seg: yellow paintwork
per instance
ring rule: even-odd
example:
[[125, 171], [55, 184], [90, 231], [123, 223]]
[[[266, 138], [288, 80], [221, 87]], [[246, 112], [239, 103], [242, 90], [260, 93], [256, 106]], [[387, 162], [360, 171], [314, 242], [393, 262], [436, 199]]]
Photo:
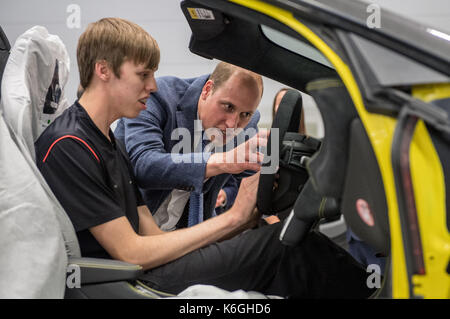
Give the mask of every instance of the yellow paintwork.
[[450, 83], [442, 83], [438, 84], [433, 84], [417, 85], [413, 87], [412, 92], [413, 96], [426, 102], [429, 102], [440, 99], [449, 98], [450, 96]]
[[[445, 186], [444, 176], [440, 160], [424, 122], [419, 120], [414, 133], [410, 148], [410, 167], [412, 179], [423, 250], [425, 269], [425, 275], [413, 275], [414, 293], [427, 298], [450, 298], [450, 276], [446, 271], [450, 255], [450, 236], [446, 225]], [[450, 97], [450, 84], [445, 84], [424, 85], [413, 87], [413, 96], [427, 102]], [[427, 196], [417, 196], [417, 194], [427, 194]]]

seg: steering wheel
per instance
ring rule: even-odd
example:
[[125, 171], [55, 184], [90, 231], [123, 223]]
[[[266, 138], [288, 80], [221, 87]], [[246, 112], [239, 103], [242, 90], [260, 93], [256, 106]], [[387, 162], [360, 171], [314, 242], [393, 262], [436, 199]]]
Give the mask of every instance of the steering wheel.
[[[275, 156], [279, 156], [280, 164], [280, 168], [285, 168], [292, 165], [290, 173], [279, 170], [278, 188], [274, 189], [275, 176], [276, 172], [270, 173], [264, 173], [264, 167], [269, 167], [274, 164], [273, 157], [270, 161], [264, 160], [262, 167], [262, 172], [260, 178], [257, 197], [257, 205], [258, 209], [262, 214], [271, 215], [281, 212], [293, 206], [300, 190], [294, 180], [299, 179], [306, 181], [308, 175], [305, 169], [297, 168], [290, 161], [301, 160], [293, 157], [292, 149], [295, 145], [299, 146], [307, 137], [298, 133], [299, 126], [302, 107], [302, 97], [301, 93], [295, 90], [288, 90], [283, 97], [271, 126], [271, 135], [274, 129], [278, 129], [279, 137], [277, 141], [272, 141], [270, 134], [264, 154], [265, 159]], [[287, 136], [291, 137], [288, 141], [284, 140]], [[272, 142], [277, 142], [275, 146]]]

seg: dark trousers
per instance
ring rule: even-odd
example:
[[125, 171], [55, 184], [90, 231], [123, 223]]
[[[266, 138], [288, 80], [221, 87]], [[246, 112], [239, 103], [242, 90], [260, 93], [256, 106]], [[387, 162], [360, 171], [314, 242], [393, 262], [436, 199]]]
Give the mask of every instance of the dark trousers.
[[177, 294], [193, 284], [204, 284], [213, 285], [229, 291], [234, 291], [239, 289], [256, 291], [266, 294], [297, 298], [367, 298], [373, 291], [367, 288], [366, 282], [368, 275], [364, 269], [346, 251], [335, 244], [325, 236], [316, 232], [311, 232], [303, 242], [297, 247], [289, 247], [282, 245], [279, 239], [282, 223], [277, 223], [246, 232], [229, 240], [207, 246], [192, 252], [174, 261], [146, 272], [140, 279], [153, 288], [161, 291]]

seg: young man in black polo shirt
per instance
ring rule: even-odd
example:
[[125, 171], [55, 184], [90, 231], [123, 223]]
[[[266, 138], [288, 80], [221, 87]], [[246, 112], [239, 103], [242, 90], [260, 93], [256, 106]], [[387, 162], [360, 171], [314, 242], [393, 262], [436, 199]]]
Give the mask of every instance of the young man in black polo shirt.
[[[177, 294], [192, 284], [212, 284], [228, 290], [242, 289], [293, 297], [366, 297], [368, 292], [365, 272], [349, 255], [326, 238], [312, 232], [300, 247], [291, 248], [283, 247], [278, 239], [282, 224], [263, 227], [219, 243], [218, 240], [251, 224], [255, 217], [254, 211], [259, 174], [243, 179], [234, 205], [229, 211], [192, 227], [164, 233], [157, 226], [150, 212], [142, 203], [124, 147], [114, 137], [109, 127], [119, 117], [135, 117], [144, 109], [147, 98], [157, 89], [154, 77], [159, 61], [159, 49], [152, 37], [136, 24], [118, 18], [107, 18], [90, 25], [80, 38], [77, 51], [81, 85], [85, 90], [81, 98], [50, 125], [36, 142], [37, 162], [39, 168], [74, 224], [83, 256], [112, 258], [141, 265], [147, 270], [142, 279], [154, 288]], [[248, 168], [254, 167], [254, 163], [248, 163]], [[246, 163], [240, 163], [244, 170]]]

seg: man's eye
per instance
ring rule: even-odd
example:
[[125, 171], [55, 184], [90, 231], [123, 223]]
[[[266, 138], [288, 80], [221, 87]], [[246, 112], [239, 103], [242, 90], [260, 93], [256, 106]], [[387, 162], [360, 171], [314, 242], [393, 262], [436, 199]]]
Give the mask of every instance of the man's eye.
[[252, 115], [252, 113], [246, 112], [245, 113], [241, 113], [241, 115], [242, 117], [247, 119], [251, 117]]
[[150, 73], [148, 72], [142, 72], [137, 74], [141, 77], [141, 79], [145, 80], [146, 79], [150, 76]]
[[223, 104], [223, 106], [225, 110], [230, 112], [233, 111], [233, 106], [229, 104]]

